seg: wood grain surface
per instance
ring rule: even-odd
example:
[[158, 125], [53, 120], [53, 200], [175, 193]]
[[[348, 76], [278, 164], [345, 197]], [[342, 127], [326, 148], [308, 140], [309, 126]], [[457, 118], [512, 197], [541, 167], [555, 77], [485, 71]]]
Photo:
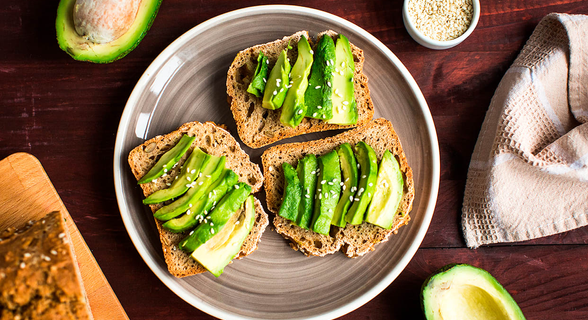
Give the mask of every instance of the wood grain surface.
[[36, 221], [53, 211], [60, 211], [66, 221], [66, 226], [74, 248], [76, 259], [83, 281], [84, 286], [93, 315], [95, 320], [123, 320], [128, 318], [124, 310], [80, 233], [40, 163], [35, 157], [27, 153], [15, 153], [0, 161], [0, 187], [2, 191], [0, 195], [0, 231], [10, 227], [19, 228], [23, 226], [29, 221]]
[[[215, 0], [209, 1], [164, 0], [152, 28], [139, 46], [124, 59], [106, 66], [75, 61], [57, 47], [54, 25], [58, 0], [3, 0], [0, 5], [0, 159], [16, 152], [29, 152], [39, 159], [127, 313], [131, 319], [207, 319], [211, 317], [187, 304], [165, 287], [148, 268], [131, 243], [120, 217], [115, 197], [112, 174], [113, 147], [119, 120], [126, 102], [135, 84], [152, 60], [176, 38], [201, 22], [228, 11], [252, 5], [276, 3], [268, 1]], [[444, 51], [433, 51], [420, 46], [410, 38], [402, 23], [402, 1], [370, 0], [309, 1], [279, 2], [300, 5], [327, 11], [353, 22], [372, 34], [390, 48], [411, 72], [428, 102], [437, 130], [441, 153], [441, 179], [439, 196], [432, 223], [419, 251], [402, 274], [383, 292], [367, 304], [342, 318], [347, 319], [422, 319], [418, 290], [427, 276], [443, 265], [457, 262], [473, 264], [489, 271], [511, 292], [528, 319], [588, 319], [588, 228], [581, 228], [565, 233], [522, 243], [484, 247], [477, 250], [466, 249], [461, 230], [460, 215], [467, 170], [476, 139], [495, 88], [541, 18], [551, 12], [588, 14], [588, 2], [577, 0], [509, 0], [481, 1], [481, 15], [478, 26], [471, 36], [457, 47]]]

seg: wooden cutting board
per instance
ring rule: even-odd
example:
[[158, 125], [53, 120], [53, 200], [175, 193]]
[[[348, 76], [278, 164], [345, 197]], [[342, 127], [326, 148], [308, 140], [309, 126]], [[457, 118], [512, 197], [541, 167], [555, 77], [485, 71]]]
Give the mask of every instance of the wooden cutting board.
[[67, 225], [73, 244], [76, 256], [90, 304], [93, 315], [96, 320], [109, 319], [129, 319], [95, 259], [60, 198], [38, 159], [28, 153], [16, 153], [0, 161], [0, 231], [10, 227], [20, 227], [31, 220], [38, 220], [51, 211], [61, 211], [67, 220]]

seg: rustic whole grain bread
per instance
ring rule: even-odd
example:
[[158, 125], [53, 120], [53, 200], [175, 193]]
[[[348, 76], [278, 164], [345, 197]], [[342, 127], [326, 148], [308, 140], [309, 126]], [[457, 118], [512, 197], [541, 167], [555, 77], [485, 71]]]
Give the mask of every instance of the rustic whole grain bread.
[[[351, 45], [355, 63], [354, 84], [355, 98], [359, 115], [357, 124], [348, 126], [329, 124], [319, 119], [304, 118], [300, 124], [294, 128], [283, 125], [280, 121], [281, 109], [275, 110], [269, 110], [262, 107], [262, 99], [246, 91], [253, 77], [257, 63], [257, 58], [261, 50], [268, 57], [270, 68], [274, 65], [281, 51], [290, 44], [292, 49], [288, 51], [288, 56], [293, 65], [297, 57], [297, 44], [301, 36], [306, 36], [311, 44], [314, 44], [306, 31], [301, 31], [289, 36], [269, 43], [253, 46], [238, 53], [229, 69], [226, 82], [228, 99], [237, 127], [239, 137], [248, 146], [252, 148], [259, 148], [283, 139], [308, 133], [330, 130], [349, 128], [363, 125], [373, 118], [374, 108], [370, 95], [367, 76], [363, 72], [363, 66], [365, 59], [361, 49], [352, 44]], [[318, 34], [318, 40], [324, 34], [328, 34], [333, 37], [338, 34], [330, 30]]]
[[82, 282], [81, 277], [63, 217], [60, 212], [54, 211], [35, 223], [31, 222], [21, 229], [10, 228], [0, 233], [0, 319], [93, 319]]
[[[158, 190], [167, 188], [167, 183], [171, 183], [175, 177], [179, 174], [181, 165], [185, 162], [192, 149], [197, 146], [206, 153], [217, 156], [226, 156], [226, 167], [232, 170], [240, 176], [239, 181], [247, 183], [251, 186], [253, 194], [259, 190], [263, 183], [263, 176], [258, 165], [251, 162], [249, 157], [240, 147], [238, 143], [226, 129], [212, 122], [191, 122], [183, 125], [175, 131], [163, 136], [154, 137], [131, 151], [128, 158], [129, 164], [133, 173], [137, 180], [143, 177], [166, 151], [172, 148], [181, 138], [184, 133], [196, 137], [190, 150], [183, 157], [175, 168], [169, 171], [167, 176], [156, 179], [156, 181], [140, 185], [146, 197]], [[155, 219], [159, 234], [166, 263], [171, 274], [177, 277], [183, 277], [205, 272], [206, 270], [186, 253], [177, 247], [178, 243], [187, 236], [189, 232], [181, 233], [173, 233], [163, 228], [161, 221]], [[268, 218], [257, 198], [255, 202], [256, 216], [256, 222], [237, 257], [238, 259], [251, 253], [256, 249], [261, 236], [269, 222]], [[152, 212], [171, 202], [171, 200], [162, 204], [150, 205]]]
[[[408, 164], [399, 139], [393, 128], [392, 124], [386, 119], [381, 118], [372, 121], [365, 125], [328, 138], [300, 143], [285, 144], [271, 147], [261, 155], [265, 179], [264, 183], [268, 210], [276, 214], [273, 222], [277, 232], [290, 241], [290, 245], [293, 249], [299, 250], [308, 256], [322, 256], [336, 252], [340, 250], [349, 257], [357, 257], [374, 250], [376, 244], [386, 241], [390, 235], [409, 222], [410, 218], [409, 214], [415, 194], [412, 170]], [[344, 229], [332, 225], [330, 236], [323, 235], [298, 227], [289, 221], [277, 215], [282, 199], [284, 180], [282, 168], [282, 163], [287, 162], [296, 167], [297, 161], [301, 159], [307, 154], [324, 155], [345, 142], [355, 145], [358, 141], [363, 141], [373, 148], [380, 161], [385, 150], [389, 150], [399, 162], [405, 183], [402, 200], [397, 212], [398, 216], [390, 230], [385, 229], [365, 222], [360, 225], [347, 225]]]

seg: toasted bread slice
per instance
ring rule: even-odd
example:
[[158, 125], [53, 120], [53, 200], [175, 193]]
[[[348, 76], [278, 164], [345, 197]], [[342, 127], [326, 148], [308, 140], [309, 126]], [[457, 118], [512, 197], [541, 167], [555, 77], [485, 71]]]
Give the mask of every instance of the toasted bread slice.
[[[311, 41], [307, 31], [301, 31], [282, 39], [248, 48], [238, 53], [228, 71], [226, 84], [229, 104], [237, 125], [238, 134], [243, 143], [252, 148], [259, 148], [283, 139], [308, 133], [339, 129], [349, 128], [362, 125], [368, 122], [373, 118], [374, 108], [369, 92], [367, 75], [363, 74], [363, 66], [365, 59], [361, 49], [351, 43], [351, 47], [355, 62], [354, 84], [355, 98], [359, 116], [356, 125], [341, 125], [329, 124], [319, 119], [304, 118], [300, 124], [294, 128], [283, 125], [280, 121], [281, 109], [275, 110], [269, 110], [262, 107], [262, 99], [248, 92], [247, 89], [253, 77], [257, 63], [257, 58], [261, 50], [268, 57], [270, 66], [274, 65], [281, 51], [289, 45], [293, 48], [288, 51], [288, 58], [294, 63], [297, 56], [297, 44], [301, 36], [305, 36]], [[321, 33], [318, 37], [327, 34], [333, 37], [338, 34], [330, 30]]]
[[[137, 180], [143, 177], [164, 153], [175, 145], [181, 138], [183, 134], [197, 137], [192, 144], [192, 148], [198, 146], [206, 153], [217, 156], [226, 156], [226, 167], [232, 170], [240, 176], [239, 181], [247, 183], [252, 186], [252, 193], [258, 192], [263, 183], [263, 176], [258, 165], [251, 162], [249, 157], [240, 147], [238, 143], [228, 131], [212, 122], [201, 123], [197, 122], [190, 122], [183, 125], [175, 131], [163, 136], [154, 137], [131, 151], [128, 158], [129, 165]], [[201, 273], [207, 271], [186, 253], [178, 249], [177, 244], [187, 236], [189, 232], [181, 233], [173, 233], [163, 228], [161, 221], [155, 219], [159, 234], [166, 263], [171, 274], [177, 277], [183, 277]], [[256, 249], [261, 236], [269, 222], [268, 218], [257, 198], [255, 202], [256, 216], [256, 222], [248, 237], [245, 241], [237, 258], [245, 257]], [[140, 185], [143, 190], [145, 197], [160, 189], [167, 188], [166, 183], [171, 183], [180, 170], [180, 166], [184, 163], [187, 157], [188, 152], [180, 161], [178, 166], [169, 172], [167, 176], [156, 179], [156, 181]], [[167, 203], [150, 205], [152, 212], [156, 211]]]
[[37, 222], [31, 222], [23, 228], [19, 229], [10, 228], [0, 233], [0, 279], [0, 318], [5, 319], [93, 319], [83, 285], [81, 276], [64, 220], [60, 212], [56, 211], [50, 213]]
[[[277, 232], [290, 241], [291, 247], [309, 256], [322, 256], [336, 252], [340, 250], [349, 257], [357, 257], [374, 250], [376, 244], [387, 241], [390, 234], [397, 232], [398, 228], [408, 223], [410, 219], [409, 213], [411, 209], [415, 193], [412, 171], [408, 164], [399, 139], [393, 128], [392, 124], [386, 119], [381, 118], [372, 121], [365, 125], [328, 138], [300, 143], [285, 144], [271, 147], [261, 155], [265, 179], [264, 183], [268, 210], [276, 214], [273, 222]], [[331, 234], [327, 236], [303, 229], [293, 224], [289, 221], [277, 215], [282, 199], [284, 180], [281, 163], [287, 162], [294, 166], [307, 154], [314, 154], [319, 156], [327, 153], [346, 142], [353, 145], [362, 140], [373, 148], [380, 161], [386, 149], [398, 159], [405, 183], [402, 199], [397, 213], [398, 215], [391, 229], [388, 230], [365, 222], [359, 225], [347, 225], [344, 229], [331, 225]]]

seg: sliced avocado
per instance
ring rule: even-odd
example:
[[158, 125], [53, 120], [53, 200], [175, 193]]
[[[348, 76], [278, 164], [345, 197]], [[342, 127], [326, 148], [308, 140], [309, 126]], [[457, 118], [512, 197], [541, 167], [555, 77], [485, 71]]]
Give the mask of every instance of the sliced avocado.
[[157, 162], [150, 170], [150, 171], [141, 178], [137, 183], [140, 184], [151, 182], [156, 179], [165, 174], [175, 166], [176, 164], [187, 151], [190, 147], [195, 138], [184, 134], [178, 143], [172, 148], [162, 155], [162, 156]]
[[422, 306], [427, 320], [478, 319], [515, 320], [524, 320], [525, 318], [520, 308], [508, 292], [490, 273], [482, 269], [465, 264], [447, 265], [426, 280], [421, 289]]
[[354, 200], [345, 217], [347, 222], [353, 225], [362, 224], [367, 207], [372, 199], [376, 186], [377, 173], [378, 169], [377, 162], [377, 157], [373, 149], [362, 140], [355, 145], [355, 156], [360, 168], [361, 175], [359, 179], [358, 189], [353, 191], [357, 191]]
[[332, 101], [333, 117], [326, 122], [333, 124], [347, 125], [357, 123], [358, 117], [358, 112], [355, 99], [354, 90], [354, 60], [349, 41], [344, 35], [339, 35], [336, 45], [336, 64], [334, 73]]
[[57, 10], [57, 16], [55, 25], [59, 47], [66, 52], [76, 60], [93, 62], [98, 63], [108, 63], [119, 59], [125, 56], [137, 46], [146, 34], [153, 22], [156, 16], [162, 0], [143, 0], [141, 1], [134, 20], [132, 24], [124, 34], [117, 39], [106, 43], [96, 43], [88, 39], [88, 36], [79, 35], [74, 24], [74, 8], [77, 0], [61, 0]]
[[336, 207], [332, 222], [331, 223], [339, 227], [345, 227], [346, 225], [345, 216], [350, 206], [353, 201], [358, 182], [358, 174], [357, 163], [351, 145], [348, 143], [344, 143], [337, 148], [337, 152], [339, 157], [341, 168], [343, 184], [342, 189], [342, 194]]
[[336, 58], [335, 51], [335, 44], [333, 40], [329, 35], [325, 34], [319, 41], [316, 50], [315, 58], [313, 63], [310, 77], [308, 87], [305, 93], [305, 104], [307, 107], [306, 116], [312, 118], [327, 120], [333, 117], [332, 107], [333, 77], [335, 69], [335, 62]]
[[292, 68], [291, 75], [291, 86], [288, 91], [282, 108], [280, 120], [282, 124], [292, 127], [296, 127], [302, 120], [306, 113], [306, 106], [304, 102], [304, 96], [308, 86], [308, 79], [313, 61], [313, 55], [310, 46], [306, 37], [302, 36], [299, 41], [297, 46], [298, 50], [297, 60]]
[[298, 177], [302, 186], [302, 194], [297, 217], [296, 222], [299, 226], [305, 229], [309, 229], [314, 208], [314, 200], [316, 187], [318, 163], [316, 156], [313, 154], [308, 154], [298, 162], [297, 169]]
[[143, 204], [153, 204], [163, 202], [180, 196], [186, 192], [192, 185], [204, 164], [209, 161], [210, 156], [197, 147], [196, 146], [184, 164], [180, 173], [173, 182], [169, 188], [158, 190], [143, 200]]
[[209, 159], [205, 163], [199, 173], [196, 180], [191, 184], [187, 192], [181, 197], [170, 204], [161, 208], [155, 212], [154, 217], [162, 221], [166, 221], [174, 218], [185, 212], [188, 212], [205, 193], [209, 186], [218, 180], [225, 167], [226, 157], [224, 156], [220, 157], [209, 155]]
[[279, 108], [282, 106], [288, 90], [290, 81], [289, 76], [291, 70], [291, 66], [287, 56], [287, 51], [283, 50], [279, 56], [275, 64], [270, 73], [265, 87], [262, 105], [264, 108], [274, 110]]
[[268, 74], [268, 60], [261, 50], [258, 56], [258, 63], [253, 77], [249, 86], [248, 87], [247, 92], [251, 93], [258, 97], [262, 97], [264, 92]]
[[319, 176], [317, 180], [317, 186], [313, 219], [311, 225], [313, 231], [322, 234], [328, 235], [330, 230], [331, 223], [334, 213], [336, 207], [340, 197], [341, 185], [341, 172], [339, 160], [337, 152], [334, 150], [318, 158], [319, 168]]
[[398, 161], [388, 150], [386, 150], [380, 163], [377, 176], [376, 187], [372, 200], [368, 208], [365, 221], [386, 229], [390, 229], [394, 221], [400, 203], [402, 198], [404, 182]]
[[282, 202], [279, 210], [278, 215], [292, 221], [296, 222], [298, 214], [299, 206], [302, 194], [302, 186], [298, 177], [297, 171], [288, 163], [284, 162], [282, 165], [285, 181], [284, 193]]
[[251, 194], [245, 201], [245, 208], [241, 214], [234, 214], [230, 220], [235, 222], [230, 227], [228, 222], [220, 233], [228, 233], [228, 237], [222, 234], [213, 237], [208, 241], [193, 252], [190, 256], [203, 266], [216, 277], [220, 276], [223, 272], [225, 267], [230, 263], [240, 251], [245, 240], [251, 231], [255, 223], [255, 215], [254, 199]]
[[251, 192], [251, 187], [245, 183], [238, 183], [225, 195], [211, 212], [197, 228], [187, 237], [179, 242], [179, 248], [189, 253], [191, 253], [211, 238], [220, 231], [235, 212], [239, 209]]
[[239, 177], [236, 173], [229, 169], [224, 169], [220, 179], [215, 182], [208, 188], [203, 196], [195, 202], [185, 214], [180, 217], [172, 219], [164, 223], [163, 227], [172, 232], [177, 233], [183, 232], [194, 228], [200, 221], [204, 219], [210, 210], [227, 192], [230, 188], [238, 182]]

